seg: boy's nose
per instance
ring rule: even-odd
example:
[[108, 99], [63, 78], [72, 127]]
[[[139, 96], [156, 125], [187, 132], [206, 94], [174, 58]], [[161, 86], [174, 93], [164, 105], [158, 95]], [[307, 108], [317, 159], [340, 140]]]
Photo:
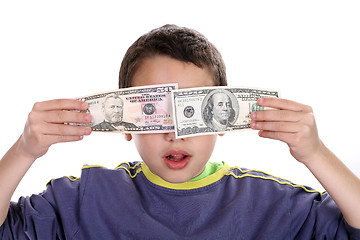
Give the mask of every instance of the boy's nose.
[[183, 138], [179, 138], [177, 139], [175, 135], [175, 132], [168, 132], [170, 133], [165, 133], [165, 137], [167, 141], [171, 141], [173, 142], [177, 141], [181, 141], [185, 140]]

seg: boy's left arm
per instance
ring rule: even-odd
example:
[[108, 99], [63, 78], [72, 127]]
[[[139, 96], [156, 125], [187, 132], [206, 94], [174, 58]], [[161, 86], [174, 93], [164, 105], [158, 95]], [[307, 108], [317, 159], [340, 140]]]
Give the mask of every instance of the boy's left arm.
[[337, 158], [322, 142], [319, 137], [313, 112], [311, 107], [293, 101], [276, 98], [262, 98], [257, 101], [260, 106], [274, 108], [277, 110], [256, 111], [251, 114], [252, 121], [251, 128], [259, 130], [259, 136], [282, 141], [286, 143], [290, 148], [290, 152], [295, 159], [305, 165], [319, 181], [336, 203], [348, 224], [355, 228], [360, 228], [360, 179]]

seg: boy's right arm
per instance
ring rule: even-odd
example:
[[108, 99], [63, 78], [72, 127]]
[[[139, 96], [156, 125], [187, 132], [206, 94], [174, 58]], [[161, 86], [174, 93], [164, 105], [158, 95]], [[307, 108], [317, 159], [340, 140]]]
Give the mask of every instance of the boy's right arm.
[[0, 227], [6, 218], [12, 195], [23, 177], [36, 159], [44, 155], [48, 150], [50, 146], [56, 143], [78, 141], [82, 139], [84, 135], [89, 135], [91, 132], [91, 127], [83, 126], [68, 125], [63, 123], [89, 123], [91, 120], [91, 115], [80, 111], [85, 111], [88, 107], [87, 102], [69, 99], [61, 99], [57, 100], [52, 100], [44, 102], [36, 103], [29, 115], [23, 132], [20, 137], [0, 161]]

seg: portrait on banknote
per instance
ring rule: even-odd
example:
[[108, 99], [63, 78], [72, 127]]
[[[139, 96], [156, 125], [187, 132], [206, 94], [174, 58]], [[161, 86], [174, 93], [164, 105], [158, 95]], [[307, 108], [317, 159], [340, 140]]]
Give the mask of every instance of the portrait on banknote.
[[103, 100], [102, 105], [102, 110], [104, 118], [104, 120], [91, 128], [94, 130], [103, 131], [117, 131], [123, 128], [123, 129], [128, 128], [137, 128], [134, 124], [129, 122], [123, 121], [124, 107], [124, 102], [121, 98], [121, 97], [113, 93], [111, 93], [106, 96]]
[[239, 113], [239, 106], [236, 97], [230, 92], [224, 89], [219, 89], [212, 91], [206, 95], [202, 104], [202, 115], [205, 125], [215, 131], [225, 131], [228, 127], [232, 127], [234, 123], [235, 123]]

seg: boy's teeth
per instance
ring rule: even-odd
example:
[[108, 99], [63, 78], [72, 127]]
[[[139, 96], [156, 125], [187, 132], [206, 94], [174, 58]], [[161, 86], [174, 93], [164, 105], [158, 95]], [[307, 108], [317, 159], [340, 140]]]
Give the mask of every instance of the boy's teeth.
[[180, 154], [173, 154], [175, 155], [170, 155], [167, 157], [169, 160], [176, 161], [180, 161], [186, 158], [186, 155]]

